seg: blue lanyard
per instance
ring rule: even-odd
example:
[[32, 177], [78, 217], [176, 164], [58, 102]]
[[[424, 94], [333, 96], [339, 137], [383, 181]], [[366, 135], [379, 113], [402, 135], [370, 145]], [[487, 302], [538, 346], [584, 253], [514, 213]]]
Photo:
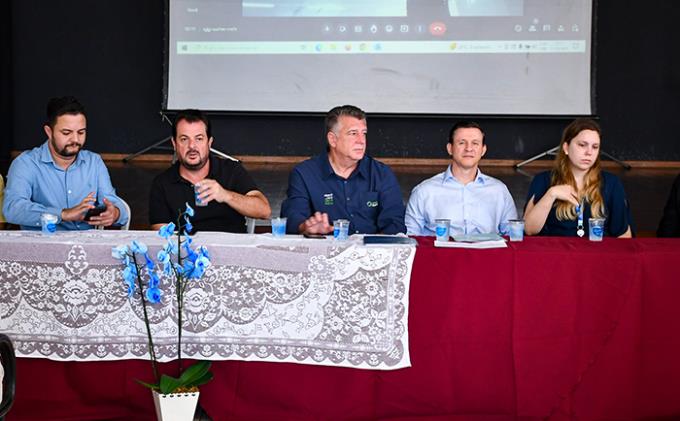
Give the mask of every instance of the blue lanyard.
[[577, 225], [577, 234], [579, 237], [583, 237], [585, 233], [584, 228], [584, 203], [582, 200], [580, 204], [576, 206], [576, 211], [578, 216]]

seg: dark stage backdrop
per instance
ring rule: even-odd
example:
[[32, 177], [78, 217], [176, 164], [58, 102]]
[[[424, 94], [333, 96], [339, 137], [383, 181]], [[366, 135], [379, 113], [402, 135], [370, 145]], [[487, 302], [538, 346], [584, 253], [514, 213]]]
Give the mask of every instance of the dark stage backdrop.
[[11, 64], [12, 60], [11, 47], [12, 47], [11, 36], [11, 4], [2, 4], [0, 12], [0, 51], [4, 52], [0, 58], [0, 127], [4, 128], [2, 135], [3, 139], [0, 143], [0, 174], [6, 173], [6, 160], [8, 159], [12, 144], [12, 104], [11, 100], [12, 96], [12, 68]]
[[[44, 106], [49, 96], [71, 94], [79, 97], [89, 111], [87, 148], [99, 152], [126, 153], [135, 151], [167, 135], [169, 130], [159, 117], [163, 84], [164, 11], [163, 0], [58, 0], [11, 0], [11, 75], [12, 149], [27, 150], [43, 141]], [[680, 136], [676, 127], [680, 112], [680, 51], [672, 40], [680, 38], [680, 9], [674, 1], [654, 0], [643, 2], [601, 0], [596, 11], [596, 110], [605, 131], [603, 149], [624, 160], [680, 160]], [[213, 116], [216, 147], [228, 153], [239, 155], [311, 155], [324, 149], [322, 116], [232, 116]], [[374, 117], [369, 117], [369, 153], [381, 157], [445, 157], [444, 142], [454, 117]], [[551, 118], [478, 118], [486, 129], [489, 148], [487, 158], [523, 160], [555, 145], [567, 120]]]

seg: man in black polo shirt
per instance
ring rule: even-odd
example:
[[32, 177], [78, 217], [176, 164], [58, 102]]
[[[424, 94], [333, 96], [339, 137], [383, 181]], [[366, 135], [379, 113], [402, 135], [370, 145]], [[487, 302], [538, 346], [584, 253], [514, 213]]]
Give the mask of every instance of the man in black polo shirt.
[[[179, 211], [184, 209], [186, 201], [194, 208], [195, 214], [192, 220], [193, 232], [204, 231], [246, 232], [245, 217], [260, 218], [269, 218], [271, 210], [268, 200], [258, 189], [251, 177], [239, 162], [224, 159], [208, 154], [213, 141], [209, 119], [199, 110], [184, 110], [177, 114], [173, 127], [172, 143], [177, 156], [177, 162], [154, 179], [150, 194], [149, 218], [152, 229], [156, 230], [169, 222], [176, 222]], [[208, 206], [195, 206], [194, 185], [198, 185], [199, 198]]]

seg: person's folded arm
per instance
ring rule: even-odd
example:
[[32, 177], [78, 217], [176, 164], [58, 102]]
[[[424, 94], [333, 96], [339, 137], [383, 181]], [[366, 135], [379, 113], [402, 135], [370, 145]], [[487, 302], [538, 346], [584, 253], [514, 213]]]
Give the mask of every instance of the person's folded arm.
[[271, 208], [268, 200], [264, 194], [258, 189], [253, 179], [244, 167], [240, 163], [236, 163], [233, 169], [232, 183], [226, 187], [216, 180], [206, 179], [200, 182], [199, 189], [199, 196], [205, 201], [216, 200], [217, 202], [226, 204], [240, 214], [246, 217], [261, 219], [269, 218], [271, 214]]
[[555, 198], [547, 192], [536, 203], [534, 195], [528, 200], [525, 209], [524, 217], [525, 225], [525, 231], [527, 235], [536, 235], [542, 230], [545, 223], [554, 203]]
[[562, 185], [550, 186], [548, 183], [550, 178], [537, 176], [533, 179], [529, 189], [529, 196], [526, 203], [524, 215], [525, 227], [525, 231], [527, 235], [535, 235], [541, 232], [556, 200], [561, 200], [566, 201], [576, 206], [579, 204], [577, 194], [571, 186], [567, 185]]
[[242, 195], [233, 191], [230, 198], [225, 202], [228, 204], [242, 215], [253, 218], [265, 219], [271, 217], [271, 208], [269, 202], [263, 193], [257, 190], [252, 190]]

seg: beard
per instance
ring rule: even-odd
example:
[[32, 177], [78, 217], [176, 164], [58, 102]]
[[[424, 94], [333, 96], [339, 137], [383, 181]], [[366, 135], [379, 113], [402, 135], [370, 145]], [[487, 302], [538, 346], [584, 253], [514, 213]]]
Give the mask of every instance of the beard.
[[199, 152], [193, 151], [189, 151], [185, 156], [191, 152], [195, 152], [199, 154], [199, 158], [198, 162], [194, 163], [190, 163], [183, 157], [178, 156], [178, 160], [180, 164], [187, 169], [193, 171], [198, 170], [204, 167], [208, 161], [208, 155], [202, 157]]
[[52, 146], [54, 150], [59, 156], [66, 157], [72, 157], [77, 155], [81, 149], [83, 145], [79, 143], [75, 142], [70, 143], [66, 144], [62, 149], [58, 148], [55, 141], [51, 139]]

